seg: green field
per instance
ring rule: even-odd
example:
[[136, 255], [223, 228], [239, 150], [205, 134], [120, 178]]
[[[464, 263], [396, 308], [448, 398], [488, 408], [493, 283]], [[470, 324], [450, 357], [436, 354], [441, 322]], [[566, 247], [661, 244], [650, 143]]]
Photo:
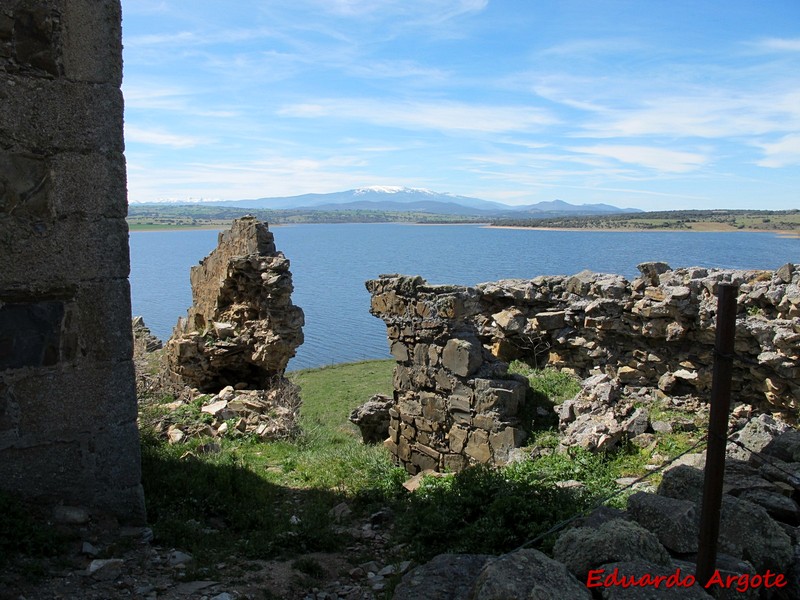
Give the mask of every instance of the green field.
[[[158, 415], [203, 423], [202, 399], [181, 409], [177, 417], [164, 406], [172, 397], [140, 398], [143, 479], [149, 520], [158, 546], [179, 548], [195, 557], [186, 579], [212, 579], [223, 576], [217, 565], [225, 563], [225, 578], [244, 573], [249, 560], [292, 559], [304, 565], [310, 552], [338, 553], [354, 564], [370, 558], [348, 553], [355, 540], [341, 529], [341, 525], [359, 527], [377, 511], [389, 510], [393, 517], [387, 531], [393, 560], [411, 559], [421, 562], [443, 552], [502, 553], [545, 533], [554, 524], [587, 511], [619, 489], [615, 478], [642, 475], [655, 454], [673, 457], [699, 439], [700, 433], [658, 434], [656, 446], [645, 449], [628, 446], [609, 454], [593, 454], [576, 447], [565, 453], [555, 452], [559, 437], [553, 419], [541, 419], [535, 408], [556, 406], [578, 390], [575, 379], [553, 370], [536, 370], [516, 362], [511, 370], [526, 376], [532, 384], [522, 425], [531, 432], [528, 450], [536, 449], [536, 457], [498, 469], [480, 466], [446, 477], [426, 478], [417, 492], [409, 493], [401, 485], [407, 473], [394, 465], [383, 445], [366, 446], [347, 416], [375, 393], [391, 393], [393, 361], [368, 361], [289, 373], [290, 379], [301, 387], [300, 432], [290, 440], [265, 442], [254, 436], [191, 439], [186, 443], [170, 444], [152, 428]], [[50, 524], [34, 521], [12, 497], [0, 496], [4, 519], [0, 517], [0, 562], [21, 560], [18, 555], [42, 556], [58, 549]], [[338, 523], [330, 509], [346, 502], [351, 514]], [[532, 546], [548, 551], [553, 546], [554, 534], [546, 534]], [[626, 493], [609, 500], [612, 505], [624, 508]], [[579, 487], [563, 488], [555, 483], [568, 480], [581, 482]], [[658, 416], [671, 417], [666, 406]]]

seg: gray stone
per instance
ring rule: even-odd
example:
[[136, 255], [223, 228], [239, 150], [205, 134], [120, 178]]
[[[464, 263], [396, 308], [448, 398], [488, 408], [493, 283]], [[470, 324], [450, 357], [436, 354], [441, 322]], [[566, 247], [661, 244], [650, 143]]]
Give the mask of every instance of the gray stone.
[[753, 451], [758, 452], [762, 451], [781, 434], [789, 430], [789, 426], [784, 423], [777, 421], [770, 415], [762, 414], [751, 421], [732, 438], [747, 447], [745, 449], [729, 442], [726, 452], [727, 457], [742, 460], [749, 460]]
[[468, 377], [476, 372], [482, 361], [480, 345], [471, 341], [460, 339], [449, 339], [446, 344], [442, 356], [442, 362], [443, 366], [455, 374], [462, 377]]
[[720, 551], [748, 561], [762, 574], [767, 568], [777, 572], [787, 573], [792, 564], [794, 555], [790, 538], [762, 507], [728, 495], [724, 495], [721, 509], [719, 547]]
[[632, 517], [641, 525], [655, 534], [663, 546], [672, 552], [681, 553], [697, 552], [698, 539], [698, 519], [696, 503], [690, 501], [680, 500], [642, 492], [637, 492], [628, 498], [628, 510]]
[[645, 262], [637, 265], [637, 268], [648, 285], [653, 286], [658, 286], [660, 282], [659, 276], [664, 273], [671, 270], [670, 266], [666, 263], [662, 262]]
[[685, 465], [679, 465], [667, 470], [663, 474], [662, 480], [658, 487], [658, 494], [670, 498], [695, 502], [700, 502], [703, 494], [704, 474], [701, 470]]
[[423, 598], [427, 600], [462, 600], [469, 597], [470, 591], [482, 568], [492, 557], [488, 555], [469, 555], [443, 554], [435, 557], [430, 561], [409, 571], [401, 580], [394, 591], [393, 600], [419, 600]]
[[477, 578], [469, 598], [473, 600], [562, 600], [567, 597], [573, 600], [591, 600], [591, 595], [584, 585], [571, 574], [564, 565], [533, 549], [523, 549], [487, 561]]
[[782, 494], [776, 490], [774, 491], [766, 489], [749, 489], [741, 492], [738, 496], [738, 498], [758, 505], [765, 509], [770, 516], [779, 521], [794, 525], [800, 524], [800, 508], [797, 503], [793, 499]]
[[[250, 215], [233, 221], [230, 229], [219, 233], [218, 246], [198, 265], [192, 268], [190, 275], [193, 303], [186, 319], [180, 320], [166, 346], [167, 375], [176, 382], [208, 392], [215, 392], [224, 387], [243, 383], [254, 389], [270, 389], [283, 376], [286, 366], [303, 340], [304, 313], [291, 302], [292, 284], [289, 262], [275, 247], [272, 234], [266, 225]], [[214, 327], [214, 323], [226, 323], [231, 325], [222, 332]]]
[[86, 574], [96, 580], [101, 581], [105, 581], [115, 579], [121, 575], [124, 562], [122, 559], [93, 559], [87, 568]]
[[390, 422], [389, 410], [394, 406], [394, 400], [387, 396], [377, 394], [371, 397], [369, 401], [353, 410], [348, 419], [357, 426], [361, 433], [363, 442], [367, 444], [372, 444], [381, 443], [388, 437], [388, 433]]
[[553, 557], [566, 565], [567, 569], [581, 581], [585, 581], [589, 571], [605, 563], [641, 560], [662, 565], [670, 565], [670, 557], [655, 535], [635, 522], [619, 519], [615, 519], [604, 523], [597, 528], [581, 527], [570, 529], [559, 537], [553, 549]]

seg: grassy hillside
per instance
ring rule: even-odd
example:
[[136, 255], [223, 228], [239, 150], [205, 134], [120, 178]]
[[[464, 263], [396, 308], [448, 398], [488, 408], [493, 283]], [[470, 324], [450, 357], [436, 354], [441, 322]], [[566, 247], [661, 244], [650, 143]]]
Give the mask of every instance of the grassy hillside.
[[454, 215], [438, 215], [424, 212], [404, 211], [354, 210], [329, 211], [321, 210], [275, 210], [209, 206], [203, 205], [138, 205], [134, 204], [129, 206], [127, 222], [131, 231], [185, 228], [228, 228], [232, 220], [249, 214], [271, 224], [323, 223], [371, 223], [388, 222], [411, 223], [461, 223], [480, 222], [479, 218]]
[[734, 210], [690, 210], [635, 213], [630, 214], [536, 219], [506, 219], [493, 222], [495, 226], [588, 229], [672, 230], [701, 231], [738, 231], [743, 230], [766, 231], [800, 231], [800, 210], [780, 211]]

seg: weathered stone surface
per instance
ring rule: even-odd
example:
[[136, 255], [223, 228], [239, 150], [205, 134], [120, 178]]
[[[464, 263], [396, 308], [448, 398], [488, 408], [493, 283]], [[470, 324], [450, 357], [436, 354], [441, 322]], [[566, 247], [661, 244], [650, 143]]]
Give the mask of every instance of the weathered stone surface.
[[[742, 358], [734, 367], [732, 392], [740, 405], [750, 407], [740, 418], [766, 411], [783, 414], [789, 422], [800, 407], [800, 366], [800, 333], [795, 322], [800, 310], [800, 269], [784, 267], [780, 275], [762, 271], [711, 270], [700, 268], [672, 269], [664, 263], [640, 264], [641, 277], [630, 283], [620, 276], [585, 271], [573, 276], [538, 277], [532, 280], [506, 280], [467, 287], [430, 285], [416, 276], [386, 275], [366, 283], [372, 297], [371, 312], [386, 322], [391, 351], [398, 361], [394, 381], [396, 391], [415, 395], [432, 390], [446, 398], [456, 394], [455, 387], [474, 388], [470, 379], [504, 379], [506, 361], [519, 358], [528, 364], [562, 369], [586, 379], [581, 397], [566, 402], [558, 409], [562, 431], [569, 429], [562, 448], [577, 445], [598, 450], [608, 449], [626, 439], [638, 438], [650, 432], [687, 431], [697, 427], [693, 420], [647, 423], [648, 417], [634, 410], [655, 398], [682, 397], [707, 398], [711, 384], [716, 306], [715, 293], [721, 281], [734, 281], [740, 285], [736, 354]], [[446, 430], [452, 422], [489, 431], [515, 425], [520, 413], [510, 411], [495, 418], [485, 412], [498, 412], [476, 402], [467, 409], [445, 408]], [[701, 402], [694, 413], [701, 415], [708, 407]], [[625, 402], [633, 393], [639, 404]]]
[[393, 600], [418, 600], [422, 598], [429, 600], [461, 600], [468, 597], [474, 583], [486, 562], [493, 557], [486, 555], [469, 555], [443, 554], [435, 557], [427, 563], [411, 570], [404, 576], [394, 591]]
[[381, 443], [389, 436], [390, 416], [389, 411], [395, 404], [393, 399], [385, 395], [375, 394], [369, 401], [352, 411], [349, 418], [360, 430], [364, 443], [371, 444]]
[[672, 552], [681, 553], [697, 552], [698, 538], [698, 519], [696, 503], [642, 492], [637, 492], [628, 498], [628, 511], [637, 522], [655, 534], [663, 546]]
[[603, 523], [599, 528], [580, 527], [568, 530], [558, 538], [553, 550], [553, 557], [558, 561], [565, 564], [568, 570], [581, 581], [585, 582], [589, 571], [606, 563], [641, 560], [661, 565], [670, 566], [670, 557], [655, 535], [637, 523], [621, 519], [616, 519]]
[[[292, 286], [288, 260], [276, 249], [267, 225], [250, 216], [233, 221], [231, 229], [220, 233], [218, 247], [190, 272], [194, 302], [186, 319], [181, 319], [166, 347], [168, 368], [173, 377], [184, 384], [201, 390], [214, 392], [227, 385], [245, 383], [254, 388], [268, 388], [272, 379], [282, 376], [289, 360], [303, 340], [302, 327], [304, 320], [302, 309], [293, 305], [291, 299]], [[225, 326], [215, 327], [219, 322]]]
[[560, 600], [567, 598], [578, 600], [590, 600], [592, 596], [584, 585], [570, 573], [564, 565], [533, 549], [523, 549], [487, 561], [477, 578], [471, 593], [468, 597], [472, 600]]
[[719, 546], [720, 551], [748, 561], [762, 574], [766, 569], [786, 573], [792, 565], [794, 556], [791, 540], [783, 530], [768, 514], [764, 508], [728, 495], [724, 495], [721, 512]]
[[742, 460], [749, 460], [753, 452], [761, 452], [781, 434], [792, 429], [786, 424], [775, 420], [771, 415], [763, 414], [752, 420], [734, 436], [734, 440], [743, 444], [746, 448], [729, 443], [725, 454], [730, 458]]
[[457, 339], [451, 339], [447, 341], [442, 354], [442, 365], [458, 376], [465, 377], [472, 375], [480, 365], [482, 361], [480, 347], [475, 343], [467, 340]]
[[134, 522], [144, 520], [132, 355], [132, 337], [128, 278], [129, 264], [121, 83], [120, 3], [116, 0], [9, 0], [0, 7], [0, 187], [0, 433], [0, 487], [28, 497], [82, 506]]

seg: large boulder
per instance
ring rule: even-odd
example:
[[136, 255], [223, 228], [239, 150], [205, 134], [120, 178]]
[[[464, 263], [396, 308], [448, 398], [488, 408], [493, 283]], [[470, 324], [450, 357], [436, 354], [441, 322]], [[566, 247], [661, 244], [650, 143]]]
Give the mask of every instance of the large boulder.
[[471, 593], [468, 597], [471, 600], [562, 600], [566, 598], [573, 600], [591, 600], [592, 596], [583, 583], [574, 577], [563, 564], [552, 559], [535, 549], [522, 549], [488, 561], [478, 576]]
[[290, 302], [293, 288], [288, 259], [277, 250], [267, 224], [248, 216], [234, 221], [231, 229], [220, 233], [218, 245], [200, 264], [192, 268], [190, 276], [193, 302], [186, 319], [181, 318], [165, 348], [169, 374], [177, 382], [205, 391], [215, 392], [228, 385], [255, 389], [268, 388], [276, 377], [282, 376], [288, 363], [303, 340], [304, 311]]
[[585, 582], [589, 571], [605, 563], [622, 561], [643, 560], [662, 565], [670, 565], [670, 556], [654, 534], [636, 523], [622, 519], [617, 519], [606, 522], [597, 528], [579, 527], [569, 530], [560, 536], [555, 545], [553, 555], [555, 559], [565, 564], [568, 570], [580, 580]]
[[389, 411], [394, 404], [394, 400], [387, 396], [380, 394], [371, 396], [370, 400], [353, 410], [348, 419], [357, 426], [361, 433], [364, 443], [369, 444], [375, 444], [383, 442], [388, 436], [390, 417]]
[[471, 555], [443, 554], [435, 557], [430, 561], [411, 570], [404, 576], [394, 591], [393, 600], [419, 600], [423, 598], [427, 600], [462, 600], [467, 597], [482, 568], [492, 557], [488, 555]]

